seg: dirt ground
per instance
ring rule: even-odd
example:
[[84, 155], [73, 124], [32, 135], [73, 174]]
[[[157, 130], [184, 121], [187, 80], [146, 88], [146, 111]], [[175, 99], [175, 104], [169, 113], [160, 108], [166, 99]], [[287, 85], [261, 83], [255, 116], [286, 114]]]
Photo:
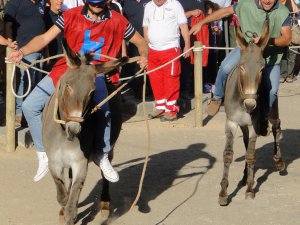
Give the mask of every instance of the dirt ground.
[[[223, 167], [222, 157], [225, 141], [224, 128], [225, 114], [221, 112], [213, 119], [205, 122], [205, 126], [201, 128], [192, 128], [193, 110], [175, 123], [162, 123], [158, 120], [149, 120], [151, 131], [151, 154], [139, 203], [129, 212], [129, 208], [137, 193], [144, 158], [147, 148], [147, 129], [142, 117], [134, 117], [124, 123], [122, 132], [115, 149], [115, 157], [113, 163], [120, 175], [120, 181], [115, 184], [111, 184], [112, 214], [108, 221], [101, 218], [100, 212], [96, 215], [97, 201], [100, 197], [102, 180], [99, 169], [94, 165], [90, 163], [87, 179], [80, 197], [77, 224], [84, 225], [114, 224], [119, 225], [151, 225], [155, 224], [174, 225], [289, 225], [300, 224], [300, 194], [299, 190], [300, 178], [300, 80], [293, 83], [281, 85], [279, 97], [282, 128], [281, 148], [287, 167], [286, 171], [280, 174], [275, 171], [272, 158], [273, 150], [272, 136], [258, 138], [257, 145], [257, 157], [255, 179], [255, 189], [256, 195], [254, 200], [245, 200], [245, 188], [238, 185], [243, 175], [244, 161], [244, 149], [240, 131], [236, 137], [234, 148], [235, 152], [234, 161], [230, 169], [229, 186], [229, 205], [225, 207], [218, 206], [218, 194], [220, 190], [220, 183]], [[60, 208], [56, 200], [56, 192], [54, 182], [49, 174], [38, 183], [34, 183], [32, 179], [36, 171], [37, 163], [34, 149], [26, 149], [18, 146], [16, 153], [5, 153], [5, 136], [1, 135], [0, 140], [0, 225], [58, 225], [58, 212]]]

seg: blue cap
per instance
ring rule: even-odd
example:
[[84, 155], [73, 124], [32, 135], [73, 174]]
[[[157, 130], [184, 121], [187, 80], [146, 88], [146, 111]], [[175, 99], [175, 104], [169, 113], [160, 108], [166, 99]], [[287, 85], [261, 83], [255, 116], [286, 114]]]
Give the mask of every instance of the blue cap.
[[87, 0], [87, 2], [96, 3], [100, 3], [105, 1], [107, 0]]

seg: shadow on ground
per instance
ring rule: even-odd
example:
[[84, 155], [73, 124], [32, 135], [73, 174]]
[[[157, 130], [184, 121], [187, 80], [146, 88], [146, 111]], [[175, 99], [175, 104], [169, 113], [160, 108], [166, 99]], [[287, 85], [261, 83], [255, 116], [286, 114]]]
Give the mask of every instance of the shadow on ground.
[[[254, 189], [254, 193], [258, 193], [260, 188], [262, 184], [266, 182], [269, 176], [273, 173], [277, 173], [282, 176], [288, 175], [288, 169], [291, 164], [296, 160], [300, 158], [300, 130], [291, 129], [287, 129], [282, 131], [282, 137], [280, 140], [280, 146], [283, 160], [285, 161], [286, 167], [284, 171], [279, 172], [275, 169], [275, 165], [273, 160], [274, 148], [274, 143], [272, 142], [269, 143], [256, 150], [256, 154], [255, 173], [259, 170], [264, 170], [264, 174], [259, 177], [255, 178], [256, 182], [256, 185]], [[242, 179], [236, 188], [228, 197], [229, 204], [238, 192], [244, 185]], [[235, 161], [245, 161], [245, 156], [236, 159]], [[243, 171], [241, 171], [241, 179], [243, 176]], [[262, 136], [258, 138], [263, 138]], [[229, 182], [230, 184], [230, 177]]]
[[[193, 193], [185, 193], [186, 197], [184, 201], [177, 203], [177, 206], [173, 209], [163, 218], [157, 224], [161, 223], [178, 208], [191, 198], [197, 190], [198, 184], [202, 178], [214, 165], [216, 158], [202, 150], [207, 146], [204, 144], [194, 144], [185, 149], [181, 149], [171, 150], [150, 156], [143, 184], [141, 196], [137, 204], [138, 210], [142, 213], [148, 213], [152, 211], [149, 205], [150, 201], [155, 199], [164, 192], [171, 188], [189, 180], [191, 178], [195, 176], [199, 177], [192, 192]], [[139, 158], [122, 163], [114, 166], [117, 168], [126, 167], [119, 172], [120, 177], [120, 181], [116, 184], [111, 185], [111, 191], [113, 210], [112, 208], [113, 214], [105, 221], [101, 224], [109, 224], [126, 213], [129, 209], [137, 193], [138, 187], [143, 166], [144, 158]], [[93, 220], [98, 210], [98, 204], [101, 192], [102, 181], [99, 181], [90, 193], [87, 198], [80, 203], [78, 207], [82, 207], [89, 204], [94, 203], [89, 208], [78, 214], [77, 221], [81, 221], [82, 225], [87, 224]], [[187, 164], [199, 159], [207, 159], [208, 163], [192, 166]], [[175, 185], [174, 183], [175, 179], [179, 179]]]

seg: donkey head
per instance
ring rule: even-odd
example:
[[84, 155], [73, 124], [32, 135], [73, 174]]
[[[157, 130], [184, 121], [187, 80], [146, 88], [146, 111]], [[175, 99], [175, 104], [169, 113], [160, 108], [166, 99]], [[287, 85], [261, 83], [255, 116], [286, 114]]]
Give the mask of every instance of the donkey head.
[[69, 140], [73, 140], [74, 137], [80, 132], [81, 128], [80, 123], [84, 121], [84, 112], [88, 110], [88, 106], [93, 94], [93, 92], [95, 89], [95, 83], [96, 75], [103, 73], [108, 72], [125, 63], [129, 60], [126, 56], [120, 59], [95, 65], [90, 63], [92, 59], [91, 54], [85, 54], [84, 56], [77, 54], [71, 50], [66, 41], [66, 39], [63, 39], [63, 43], [64, 53], [66, 57], [68, 68], [64, 75], [61, 77], [58, 88], [58, 109], [61, 119], [66, 121], [66, 133]]
[[247, 43], [240, 29], [237, 29], [237, 40], [238, 44], [241, 49], [241, 56], [240, 61], [238, 67], [239, 71], [239, 75], [238, 84], [240, 94], [243, 101], [244, 106], [249, 113], [256, 107], [256, 102], [258, 89], [262, 78], [262, 74], [265, 64], [263, 56], [263, 51], [266, 46], [269, 39], [269, 22], [267, 19], [264, 24], [263, 31], [261, 36], [257, 44], [253, 43], [254, 42]]

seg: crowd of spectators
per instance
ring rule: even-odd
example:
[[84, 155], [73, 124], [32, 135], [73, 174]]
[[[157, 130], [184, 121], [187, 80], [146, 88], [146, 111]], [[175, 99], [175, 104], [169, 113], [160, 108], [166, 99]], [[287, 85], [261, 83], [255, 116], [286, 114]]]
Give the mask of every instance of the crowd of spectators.
[[[17, 41], [19, 49], [35, 36], [39, 35], [51, 27], [62, 12], [77, 6], [84, 5], [84, 0], [10, 0], [7, 3], [1, 0], [1, 19], [0, 30], [4, 37]], [[235, 47], [235, 30], [239, 23], [235, 15], [222, 20], [214, 21], [202, 28], [202, 32], [200, 36], [191, 37], [191, 42], [190, 46], [193, 46], [193, 41], [200, 40], [204, 45], [214, 47]], [[237, 2], [237, 0], [178, 0], [185, 13], [187, 20], [188, 29], [194, 23], [202, 19], [217, 9], [229, 6]], [[144, 36], [143, 24], [144, 12], [145, 7], [151, 0], [106, 0], [110, 5], [110, 9], [114, 10], [124, 15], [130, 22], [137, 32]], [[225, 56], [225, 50], [210, 49], [203, 51], [203, 89], [206, 94], [213, 91], [217, 72], [220, 65]], [[192, 99], [194, 91], [193, 61], [192, 57], [180, 57], [180, 63], [181, 67], [179, 96], [184, 99]], [[293, 82], [299, 72], [299, 55], [294, 52], [287, 49], [281, 64], [281, 82]], [[41, 52], [29, 55], [24, 59], [28, 63], [44, 58], [62, 53], [61, 42], [62, 34], [49, 44], [49, 46]], [[1, 56], [0, 97], [0, 104], [4, 104], [5, 88], [5, 68], [4, 63], [5, 49], [1, 47], [0, 52]], [[131, 90], [131, 94], [137, 99], [142, 99], [142, 77], [136, 79], [130, 84]], [[22, 95], [27, 88], [27, 83], [25, 72], [21, 70], [18, 75], [17, 90], [18, 95]], [[123, 67], [121, 73], [121, 77], [126, 77], [135, 74], [139, 69], [138, 64], [131, 64]], [[124, 42], [123, 46], [122, 55], [127, 55], [133, 57], [139, 54], [135, 46], [129, 43]], [[279, 0], [292, 12], [299, 12], [299, 0]], [[21, 121], [22, 115], [21, 107], [23, 99], [17, 99], [16, 108], [16, 121], [18, 125]], [[32, 70], [30, 72], [33, 83], [32, 88], [42, 78], [42, 74]], [[45, 70], [50, 71], [56, 59], [52, 59], [39, 66]], [[153, 97], [153, 87], [150, 86], [149, 77], [147, 77], [147, 94], [148, 99]], [[180, 34], [180, 47], [182, 52], [185, 46], [185, 39]], [[225, 25], [229, 32], [227, 44], [225, 42]], [[165, 5], [165, 0], [152, 0], [154, 2], [163, 2]], [[160, 34], [160, 38], [167, 34], [163, 32]], [[171, 102], [176, 102], [178, 98], [169, 100]], [[166, 2], [172, 2], [177, 0], [166, 0]], [[225, 19], [228, 23], [224, 23]]]

